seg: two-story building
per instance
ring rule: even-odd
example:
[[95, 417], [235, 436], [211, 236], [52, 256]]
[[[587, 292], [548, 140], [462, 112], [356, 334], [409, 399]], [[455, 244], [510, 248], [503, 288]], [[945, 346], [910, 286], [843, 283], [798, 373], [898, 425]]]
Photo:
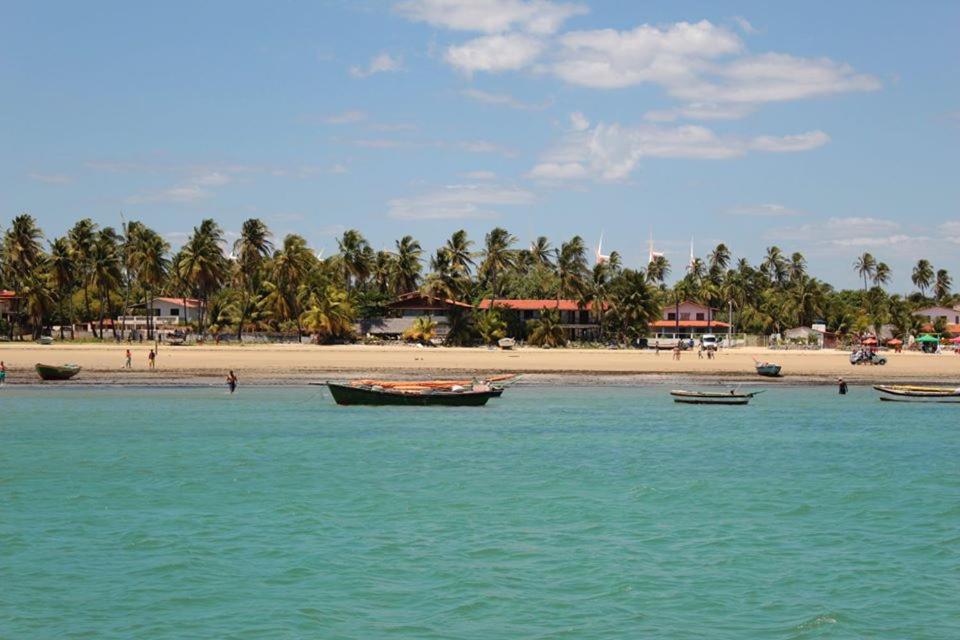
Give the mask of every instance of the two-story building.
[[[566, 299], [557, 300], [553, 299], [496, 299], [495, 307], [516, 314], [516, 319], [521, 322], [539, 319], [544, 309], [558, 309], [560, 313], [560, 323], [566, 334], [568, 339], [575, 340], [599, 339], [599, 323], [591, 312], [591, 305], [581, 307], [577, 301]], [[493, 304], [491, 299], [484, 299], [479, 305], [480, 310], [489, 310]]]
[[125, 326], [127, 330], [146, 330], [148, 313], [151, 317], [150, 324], [154, 329], [164, 331], [175, 330], [177, 326], [192, 323], [199, 320], [201, 305], [201, 300], [189, 298], [155, 297], [149, 302], [139, 303], [128, 308], [128, 315], [119, 317], [115, 320], [118, 326]]
[[728, 332], [731, 324], [716, 319], [717, 310], [702, 304], [687, 300], [679, 304], [667, 305], [663, 308], [661, 319], [651, 323], [650, 329], [655, 339], [679, 339], [696, 338], [705, 334], [724, 334]]
[[941, 319], [947, 324], [946, 329], [948, 333], [956, 335], [960, 334], [960, 305], [952, 307], [938, 305], [920, 309], [914, 312], [915, 316], [925, 319], [928, 323], [924, 327], [924, 331], [933, 331], [933, 323]]
[[436, 336], [443, 339], [449, 331], [449, 316], [458, 310], [470, 311], [473, 307], [467, 303], [425, 295], [419, 292], [411, 292], [402, 295], [387, 305], [387, 312], [384, 317], [360, 319], [355, 326], [355, 330], [358, 335], [394, 339], [399, 339], [403, 333], [412, 327], [417, 318], [428, 317], [436, 324]]

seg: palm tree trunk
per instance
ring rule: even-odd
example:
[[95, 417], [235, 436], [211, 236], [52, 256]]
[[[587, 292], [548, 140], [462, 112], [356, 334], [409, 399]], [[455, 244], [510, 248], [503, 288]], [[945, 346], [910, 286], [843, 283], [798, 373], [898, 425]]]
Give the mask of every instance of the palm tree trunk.
[[101, 290], [100, 295], [99, 326], [99, 339], [103, 341], [103, 331], [104, 309], [105, 302], [104, 300], [103, 293]]

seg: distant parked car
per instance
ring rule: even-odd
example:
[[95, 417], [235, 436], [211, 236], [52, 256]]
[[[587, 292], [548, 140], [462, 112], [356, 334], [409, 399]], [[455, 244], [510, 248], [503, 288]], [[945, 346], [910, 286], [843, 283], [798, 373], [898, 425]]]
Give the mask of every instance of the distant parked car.
[[704, 349], [717, 349], [719, 345], [719, 342], [716, 335], [712, 334], [704, 334], [701, 338], [701, 344]]

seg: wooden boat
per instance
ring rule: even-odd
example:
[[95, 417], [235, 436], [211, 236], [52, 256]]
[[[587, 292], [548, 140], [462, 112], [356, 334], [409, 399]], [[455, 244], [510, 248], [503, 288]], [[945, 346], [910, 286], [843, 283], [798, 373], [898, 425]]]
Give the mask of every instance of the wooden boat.
[[670, 391], [675, 403], [698, 404], [735, 405], [747, 405], [751, 399], [760, 392], [744, 393], [740, 393], [733, 390], [726, 392], [708, 392], [677, 390]]
[[410, 406], [484, 406], [490, 398], [499, 397], [503, 392], [503, 388], [486, 385], [471, 386], [460, 389], [459, 385], [447, 387], [436, 388], [423, 385], [391, 386], [344, 384], [328, 382], [326, 384], [337, 404], [341, 405]]
[[506, 337], [498, 340], [498, 345], [500, 349], [505, 350], [509, 350], [513, 349], [516, 343], [514, 339]]
[[758, 375], [769, 377], [780, 377], [781, 366], [776, 364], [763, 362], [756, 365], [756, 371]]
[[875, 385], [874, 389], [881, 391], [880, 400], [887, 401], [912, 402], [955, 403], [960, 403], [960, 388], [950, 387], [919, 386], [903, 385]]
[[38, 363], [35, 366], [38, 375], [44, 380], [68, 380], [80, 373], [81, 367], [73, 364], [57, 365], [49, 365]]
[[[349, 382], [353, 386], [377, 386], [390, 389], [397, 388], [410, 388], [421, 389], [426, 388], [442, 390], [451, 389], [456, 386], [467, 387], [473, 384], [477, 380], [471, 379], [424, 380], [389, 380], [367, 379], [359, 379]], [[516, 374], [504, 374], [495, 376], [483, 378], [481, 382], [490, 383], [505, 383], [517, 377]]]

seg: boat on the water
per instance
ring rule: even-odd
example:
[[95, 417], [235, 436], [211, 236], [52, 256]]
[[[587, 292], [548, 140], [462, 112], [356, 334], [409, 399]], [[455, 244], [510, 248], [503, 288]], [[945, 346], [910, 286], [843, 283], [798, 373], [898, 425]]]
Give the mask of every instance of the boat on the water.
[[736, 405], [747, 405], [752, 398], [760, 392], [742, 393], [732, 390], [725, 392], [710, 392], [679, 390], [672, 390], [670, 393], [676, 403], [697, 404]]
[[326, 383], [336, 403], [340, 405], [411, 406], [484, 406], [489, 399], [500, 397], [504, 389], [484, 383], [463, 386], [458, 384], [446, 386], [432, 386], [422, 383], [405, 386], [388, 386], [361, 384], [356, 383], [346, 384], [330, 382]]
[[885, 401], [914, 402], [953, 403], [960, 403], [960, 387], [915, 386], [907, 385], [875, 385], [874, 389], [881, 392], [880, 400]]
[[82, 368], [78, 365], [73, 364], [57, 365], [50, 365], [38, 363], [34, 366], [41, 379], [49, 381], [61, 380], [69, 380], [78, 374]]

